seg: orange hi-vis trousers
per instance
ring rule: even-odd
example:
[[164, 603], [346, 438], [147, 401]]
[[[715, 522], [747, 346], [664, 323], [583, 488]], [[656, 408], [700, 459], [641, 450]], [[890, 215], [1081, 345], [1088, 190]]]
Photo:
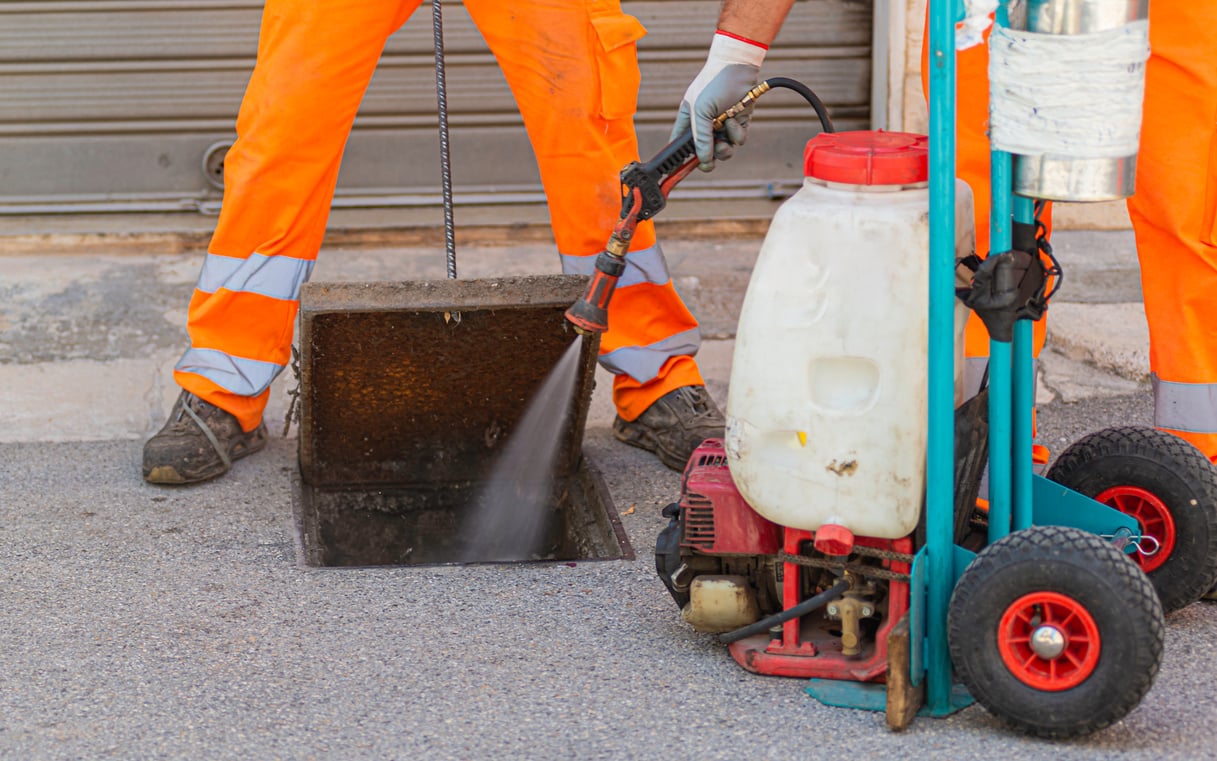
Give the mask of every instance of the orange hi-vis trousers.
[[[1150, 4], [1150, 45], [1135, 193], [1127, 202], [1136, 238], [1150, 342], [1150, 361], [1155, 401], [1155, 425], [1193, 443], [1210, 458], [1217, 458], [1217, 42], [1217, 15], [1207, 3], [1159, 2]], [[987, 47], [982, 45], [958, 53], [958, 174], [975, 190], [978, 248], [982, 254], [987, 251], [989, 203], [989, 148], [985, 130], [988, 116]], [[982, 323], [972, 316], [965, 353], [973, 359], [987, 356], [987, 336]], [[1036, 331], [1036, 352], [1043, 343], [1042, 320]]]
[[[188, 311], [191, 346], [174, 370], [181, 387], [234, 414], [247, 431], [259, 425], [273, 380], [289, 361], [300, 287], [308, 278], [323, 238], [343, 152], [352, 124], [386, 41], [420, 5], [420, 0], [330, 0], [314, 3], [268, 0], [264, 8], [257, 61], [237, 119], [237, 140], [226, 156], [223, 208]], [[621, 210], [620, 169], [639, 157], [633, 121], [640, 79], [635, 46], [646, 30], [614, 0], [465, 0], [464, 4], [497, 59], [519, 107], [538, 163], [564, 273], [589, 275]], [[698, 325], [675, 291], [651, 222], [638, 224], [625, 271], [610, 307], [610, 331], [602, 338], [600, 362], [615, 374], [614, 400], [621, 416], [631, 421], [662, 395], [681, 386], [704, 383], [692, 358], [701, 343]]]
[[1150, 342], [1150, 361], [1155, 401], [1155, 425], [1189, 440], [1211, 459], [1217, 457], [1217, 9], [1209, 2], [1154, 2], [1150, 4], [1150, 46], [1135, 192], [1127, 202], [1136, 238]]

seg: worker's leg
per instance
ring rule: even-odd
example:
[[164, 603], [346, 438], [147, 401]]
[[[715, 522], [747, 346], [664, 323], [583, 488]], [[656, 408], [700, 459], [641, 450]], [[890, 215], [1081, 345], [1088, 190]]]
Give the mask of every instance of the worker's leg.
[[300, 286], [309, 275], [324, 234], [343, 151], [354, 117], [388, 36], [400, 25], [419, 0], [344, 0], [340, 2], [310, 3], [270, 0], [264, 9], [257, 62], [237, 119], [238, 138], [225, 159], [225, 191], [221, 214], [190, 306], [188, 324], [192, 346], [178, 364], [174, 376], [183, 388], [236, 415], [246, 431], [261, 421], [270, 383], [288, 363]]
[[[323, 238], [343, 150], [357, 110], [386, 40], [417, 6], [420, 0], [336, 0], [320, 3], [267, 0], [263, 14], [257, 61], [237, 119], [238, 138], [225, 159], [225, 190], [221, 214], [189, 307], [188, 327], [192, 345], [175, 367], [175, 380], [197, 400], [184, 394], [165, 428], [145, 446], [145, 477], [160, 483], [199, 480], [226, 472], [228, 461], [217, 453], [231, 446], [236, 457], [247, 452], [241, 433], [265, 435], [259, 427], [272, 380], [288, 364], [300, 286], [308, 277]], [[199, 446], [190, 452], [191, 434]]]
[[[618, 174], [626, 164], [639, 158], [633, 121], [640, 79], [634, 43], [646, 33], [636, 18], [622, 12], [616, 0], [569, 0], [545, 3], [481, 1], [466, 4], [504, 71], [525, 121], [546, 190], [552, 226], [565, 273], [590, 274], [618, 216], [622, 202]], [[614, 400], [622, 416], [631, 420], [670, 389], [703, 382], [692, 357], [701, 342], [697, 323], [674, 290], [651, 222], [641, 222], [634, 236], [625, 271], [610, 305], [609, 331], [601, 340], [601, 362], [615, 374]]]
[[1217, 62], [1212, 41], [1217, 38], [1217, 15], [1207, 3], [1153, 3], [1150, 12], [1151, 57], [1148, 66], [1135, 195], [1127, 202], [1136, 236], [1150, 339], [1150, 362], [1155, 392], [1155, 424], [1194, 443], [1210, 458], [1217, 457]]
[[[546, 190], [551, 222], [565, 273], [590, 274], [621, 209], [619, 171], [639, 156], [633, 122], [640, 80], [635, 43], [646, 31], [635, 18], [622, 12], [618, 0], [561, 0], [502, 3], [495, 0], [468, 0], [465, 4], [498, 60], [521, 110]], [[609, 308], [609, 332], [602, 337], [600, 363], [615, 374], [613, 392], [621, 426], [641, 418], [640, 426], [662, 426], [664, 437], [688, 443], [674, 445], [631, 442], [656, 451], [668, 466], [683, 468], [691, 449], [705, 437], [722, 434], [722, 417], [704, 389], [704, 383], [693, 357], [700, 344], [699, 326], [674, 289], [651, 222], [641, 222], [635, 232], [624, 272]]]

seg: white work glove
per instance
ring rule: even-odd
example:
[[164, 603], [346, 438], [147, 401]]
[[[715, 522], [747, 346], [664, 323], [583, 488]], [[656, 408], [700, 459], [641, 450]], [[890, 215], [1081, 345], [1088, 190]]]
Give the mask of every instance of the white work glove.
[[713, 40], [704, 67], [688, 88], [683, 98], [670, 139], [676, 139], [691, 125], [700, 169], [707, 172], [713, 170], [716, 159], [724, 160], [731, 157], [734, 147], [745, 142], [752, 107], [724, 123], [722, 132], [715, 136], [712, 121], [744, 97], [757, 83], [759, 71], [768, 48], [718, 31]]

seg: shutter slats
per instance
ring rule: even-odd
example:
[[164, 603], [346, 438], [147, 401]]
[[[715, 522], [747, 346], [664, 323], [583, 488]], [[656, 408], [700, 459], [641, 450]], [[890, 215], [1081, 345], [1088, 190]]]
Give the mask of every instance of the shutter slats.
[[[43, 206], [54, 198], [163, 199], [177, 193], [184, 199], [217, 199], [199, 167], [207, 146], [233, 137], [233, 125], [256, 49], [261, 3], [253, 0], [49, 0], [0, 4], [0, 214], [34, 198]], [[339, 191], [346, 194], [438, 185], [438, 175], [419, 178], [417, 168], [436, 164], [434, 71], [429, 7], [423, 6], [410, 23], [391, 39], [364, 102], [344, 160]], [[462, 5], [445, 3], [445, 39], [455, 182], [459, 188], [540, 187], [514, 100]], [[839, 128], [866, 127], [869, 117], [872, 8], [870, 0], [801, 0], [767, 58], [765, 75], [789, 76], [805, 82], [826, 102]], [[636, 121], [644, 155], [663, 145], [681, 93], [701, 67], [718, 8], [717, 0], [627, 0], [623, 6], [646, 24], [649, 35], [639, 44], [643, 81]], [[780, 91], [767, 96], [758, 110], [744, 161], [735, 161], [713, 176], [722, 183], [789, 177], [799, 164], [800, 145], [816, 130], [813, 112], [795, 95]]]

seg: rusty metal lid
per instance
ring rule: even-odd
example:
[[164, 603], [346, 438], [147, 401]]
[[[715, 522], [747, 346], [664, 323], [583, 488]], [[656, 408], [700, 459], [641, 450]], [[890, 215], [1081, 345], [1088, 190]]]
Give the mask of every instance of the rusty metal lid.
[[301, 291], [300, 316], [301, 415], [299, 457], [302, 479], [312, 486], [406, 485], [443, 487], [482, 479], [542, 382], [574, 341], [582, 341], [571, 415], [563, 429], [556, 476], [573, 474], [581, 456], [581, 445], [593, 386], [598, 337], [577, 335], [564, 317], [565, 310], [584, 292], [586, 277], [551, 275], [491, 279], [364, 283], [309, 283]]

